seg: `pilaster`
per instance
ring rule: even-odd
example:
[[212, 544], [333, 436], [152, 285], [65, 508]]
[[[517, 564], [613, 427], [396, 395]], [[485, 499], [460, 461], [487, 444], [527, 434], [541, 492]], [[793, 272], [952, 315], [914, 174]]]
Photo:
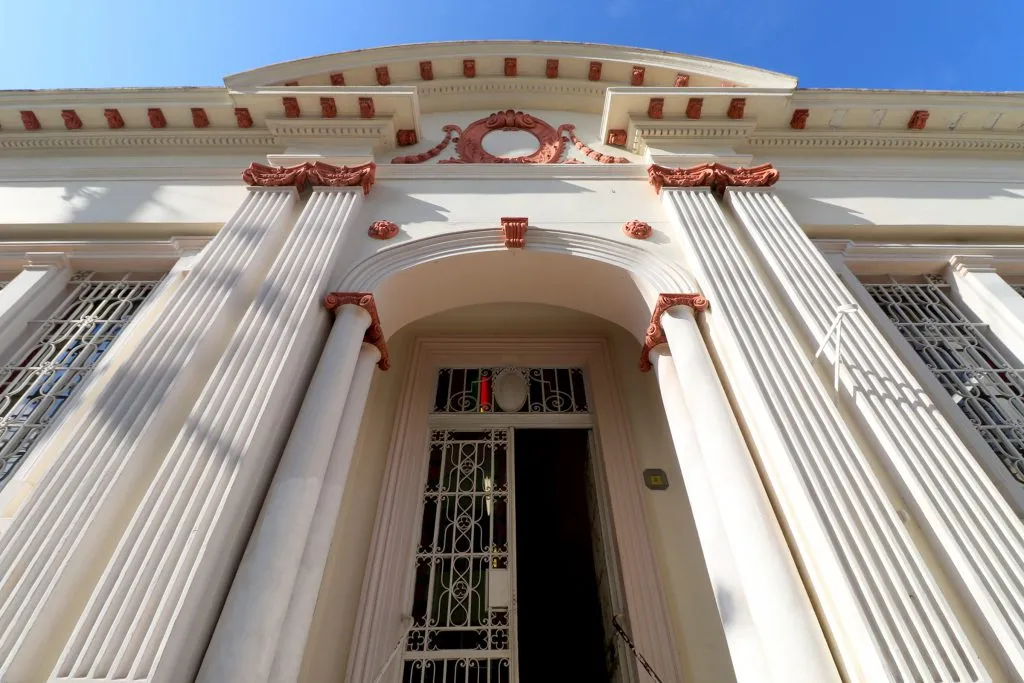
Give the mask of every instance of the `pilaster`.
[[[787, 545], [756, 470], [689, 305], [684, 303], [669, 307], [656, 307], [651, 327], [664, 329], [661, 336], [669, 341], [648, 352], [658, 380], [682, 476], [700, 540], [701, 551], [712, 584], [737, 683], [775, 682], [838, 683], [839, 675]], [[707, 300], [698, 296], [694, 311], [707, 306]], [[661, 295], [658, 301], [673, 301], [672, 295]]]
[[980, 320], [988, 325], [991, 332], [1010, 352], [1019, 363], [1024, 363], [1024, 299], [996, 270], [991, 256], [957, 255], [951, 258], [944, 274], [946, 279], [964, 303]]
[[27, 263], [19, 274], [0, 290], [0, 363], [7, 360], [6, 355], [11, 352], [11, 345], [23, 331], [28, 321], [42, 317], [44, 311], [65, 286], [71, 277], [71, 270], [64, 253], [31, 253], [27, 255]]
[[876, 477], [865, 453], [851, 434], [747, 251], [709, 189], [664, 189], [662, 198], [690, 264], [715, 309], [706, 315], [710, 332], [757, 450], [756, 454], [819, 612], [845, 680], [867, 682], [928, 680], [945, 682], [986, 680], [985, 672]]
[[164, 683], [192, 682], [269, 481], [316, 360], [328, 314], [318, 305], [339, 256], [339, 246], [373, 178], [373, 166], [351, 169], [306, 163], [286, 170], [254, 165], [245, 175], [247, 180], [299, 186], [312, 182], [317, 185], [215, 368], [157, 470], [63, 650], [51, 680], [97, 681], [120, 677]]
[[[1024, 681], [1024, 629], [1019, 615], [1024, 614], [1024, 527], [971, 453], [909, 369], [865, 315], [848, 316], [840, 376], [843, 400], [849, 401], [858, 420], [878, 441], [881, 456], [905, 500], [913, 509], [930, 542], [967, 603], [971, 606], [1011, 680]], [[774, 193], [754, 190], [728, 192], [728, 201], [766, 270], [772, 274], [806, 341], [820, 342], [839, 308], [856, 302]], [[835, 363], [835, 351], [830, 344], [825, 353], [829, 361]]]
[[296, 196], [295, 188], [254, 188], [207, 248], [198, 264], [175, 292], [166, 309], [94, 399], [72, 419], [54, 426], [31, 455], [53, 463], [6, 533], [0, 556], [0, 680], [43, 680], [49, 674], [86, 596], [92, 589], [110, 553], [162, 459], [169, 444], [226, 345], [235, 324], [249, 303], [286, 234]]

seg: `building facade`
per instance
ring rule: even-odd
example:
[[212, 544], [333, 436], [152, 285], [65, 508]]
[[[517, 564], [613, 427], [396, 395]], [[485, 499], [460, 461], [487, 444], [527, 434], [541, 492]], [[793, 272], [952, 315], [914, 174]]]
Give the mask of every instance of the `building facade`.
[[224, 88], [0, 92], [0, 682], [535, 683], [542, 681], [763, 683], [1024, 681], [1024, 94], [803, 90], [792, 77], [719, 61], [631, 48], [540, 42], [471, 42], [405, 46], [327, 55], [227, 76]]

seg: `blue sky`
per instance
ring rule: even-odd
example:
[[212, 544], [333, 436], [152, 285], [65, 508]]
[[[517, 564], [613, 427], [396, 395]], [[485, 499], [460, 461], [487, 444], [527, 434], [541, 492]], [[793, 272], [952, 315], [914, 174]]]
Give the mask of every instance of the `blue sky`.
[[502, 38], [599, 42], [668, 50], [737, 62], [794, 75], [803, 87], [849, 87], [950, 90], [1024, 90], [1024, 0], [619, 0], [517, 0], [470, 2], [391, 0], [273, 0], [0, 0], [0, 89], [220, 85], [225, 75], [287, 60], [367, 47], [423, 41]]

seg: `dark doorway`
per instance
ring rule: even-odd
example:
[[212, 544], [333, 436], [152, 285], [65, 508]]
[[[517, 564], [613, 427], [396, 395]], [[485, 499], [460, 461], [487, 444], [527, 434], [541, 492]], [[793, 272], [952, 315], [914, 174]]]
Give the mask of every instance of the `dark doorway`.
[[516, 571], [520, 683], [577, 681], [588, 683], [609, 683], [604, 647], [605, 631], [595, 570], [590, 517], [587, 503], [588, 429], [515, 429]]

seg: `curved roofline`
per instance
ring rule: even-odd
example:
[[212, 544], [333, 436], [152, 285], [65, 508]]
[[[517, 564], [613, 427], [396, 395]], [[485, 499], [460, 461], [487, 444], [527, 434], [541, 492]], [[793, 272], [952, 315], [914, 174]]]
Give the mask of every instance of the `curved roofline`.
[[342, 70], [416, 60], [486, 56], [542, 56], [550, 58], [586, 58], [601, 61], [626, 62], [641, 66], [663, 67], [690, 73], [704, 74], [754, 87], [794, 88], [798, 84], [795, 77], [767, 70], [725, 61], [653, 49], [581, 42], [527, 40], [469, 40], [415, 43], [359, 49], [310, 57], [278, 63], [226, 76], [223, 81], [228, 88], [254, 87], [330, 70]]

